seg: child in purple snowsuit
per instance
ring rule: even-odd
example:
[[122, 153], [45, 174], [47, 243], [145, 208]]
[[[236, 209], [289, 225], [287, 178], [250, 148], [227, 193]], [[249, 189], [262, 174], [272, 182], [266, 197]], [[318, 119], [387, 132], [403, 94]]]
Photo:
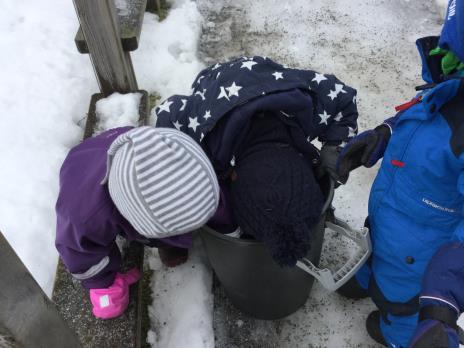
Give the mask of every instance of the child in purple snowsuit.
[[121, 255], [115, 240], [118, 234], [129, 240], [158, 247], [163, 261], [169, 266], [174, 266], [186, 260], [187, 250], [191, 245], [192, 239], [190, 232], [206, 223], [217, 211], [223, 221], [230, 219], [222, 208], [218, 209], [220, 193], [216, 175], [205, 153], [192, 139], [181, 132], [171, 129], [144, 127], [136, 128], [124, 127], [110, 130], [99, 135], [85, 140], [70, 151], [62, 166], [60, 173], [60, 191], [56, 206], [57, 218], [56, 246], [66, 267], [75, 278], [81, 281], [83, 286], [89, 288], [95, 316], [106, 319], [120, 315], [125, 310], [128, 300], [128, 286], [140, 278], [137, 269], [124, 274], [118, 273], [120, 269]]

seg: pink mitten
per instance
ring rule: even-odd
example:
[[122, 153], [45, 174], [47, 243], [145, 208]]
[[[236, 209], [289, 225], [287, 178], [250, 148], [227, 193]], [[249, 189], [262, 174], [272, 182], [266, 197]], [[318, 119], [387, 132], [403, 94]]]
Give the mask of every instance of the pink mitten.
[[129, 286], [139, 280], [140, 276], [140, 272], [136, 267], [123, 274], [119, 273], [118, 272], [113, 283], [110, 287], [99, 289], [90, 289], [90, 299], [93, 306], [93, 313], [97, 318], [108, 319], [117, 317], [123, 314], [129, 303]]

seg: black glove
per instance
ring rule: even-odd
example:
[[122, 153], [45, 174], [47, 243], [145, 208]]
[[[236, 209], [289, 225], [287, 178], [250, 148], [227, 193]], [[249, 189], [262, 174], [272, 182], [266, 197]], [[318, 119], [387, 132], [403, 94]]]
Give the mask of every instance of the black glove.
[[321, 147], [320, 156], [320, 165], [317, 171], [317, 177], [320, 178], [324, 176], [328, 172], [329, 176], [337, 182], [338, 181], [337, 164], [338, 159], [339, 155], [342, 150], [342, 148], [338, 146], [326, 145]]
[[349, 174], [351, 171], [363, 165], [369, 168], [373, 166], [383, 156], [389, 140], [391, 136], [390, 128], [386, 125], [377, 126], [374, 130], [369, 130], [361, 133], [354, 138], [342, 149], [336, 165], [336, 169], [338, 176], [340, 182], [344, 183], [348, 180]]

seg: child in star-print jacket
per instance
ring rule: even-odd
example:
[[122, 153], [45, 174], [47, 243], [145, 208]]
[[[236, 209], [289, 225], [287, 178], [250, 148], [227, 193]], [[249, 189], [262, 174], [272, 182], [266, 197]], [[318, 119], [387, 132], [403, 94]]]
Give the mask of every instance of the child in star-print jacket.
[[[356, 91], [343, 83], [334, 76], [321, 74], [313, 71], [287, 68], [267, 58], [257, 56], [250, 58], [244, 57], [205, 68], [192, 83], [192, 93], [188, 96], [176, 95], [169, 98], [151, 112], [157, 127], [175, 127], [200, 143], [211, 161], [224, 190], [229, 190], [230, 204], [236, 221], [242, 232], [264, 242], [276, 262], [281, 265], [295, 265], [296, 261], [308, 253], [311, 243], [311, 228], [320, 217], [322, 205], [324, 198], [314, 174], [317, 166], [317, 174], [327, 172], [336, 179], [335, 165], [340, 149], [357, 131], [357, 120]], [[324, 144], [320, 152], [310, 143], [317, 138]]]
[[[267, 232], [262, 235], [264, 240], [275, 233], [278, 237], [269, 242], [271, 253], [279, 264], [292, 265], [309, 251], [310, 226], [320, 216], [322, 195], [313, 175], [312, 165], [320, 156], [310, 142], [317, 137], [325, 143], [322, 157], [329, 168], [333, 168], [338, 147], [356, 133], [356, 118], [355, 90], [343, 84], [333, 76], [302, 70], [288, 69], [262, 57], [240, 59], [203, 70], [194, 83], [191, 96], [172, 96], [153, 111], [159, 127], [117, 128], [85, 140], [69, 152], [60, 170], [60, 190], [56, 206], [57, 220], [56, 246], [66, 267], [89, 291], [95, 317], [107, 319], [122, 315], [128, 303], [129, 286], [140, 278], [137, 269], [121, 274], [119, 250], [115, 242], [117, 236], [159, 248], [161, 259], [169, 267], [186, 261], [188, 249], [192, 241], [190, 232], [205, 224], [222, 233], [232, 233], [239, 225], [253, 235], [255, 225]], [[243, 184], [255, 174], [259, 176], [253, 192]], [[243, 198], [252, 195], [239, 206], [245, 209], [230, 209], [235, 197]], [[254, 216], [250, 224], [241, 218], [251, 212]], [[234, 175], [230, 175], [231, 159], [236, 156]], [[256, 150], [244, 159], [243, 148]], [[229, 185], [231, 176], [235, 176], [237, 185]], [[271, 186], [258, 192], [267, 181]], [[234, 218], [231, 210], [238, 213]], [[259, 203], [249, 206], [251, 201]]]
[[[323, 143], [321, 159], [329, 171], [335, 168], [335, 160], [338, 154], [338, 149], [357, 133], [357, 121], [356, 90], [344, 84], [333, 75], [325, 75], [313, 71], [288, 68], [265, 57], [256, 56], [252, 58], [244, 57], [223, 63], [218, 63], [203, 70], [192, 83], [192, 94], [188, 96], [174, 95], [155, 108], [152, 112], [157, 127], [176, 127], [204, 145], [217, 172], [220, 176], [227, 172], [232, 158], [248, 132], [254, 116], [263, 111], [278, 119], [294, 131], [293, 137], [296, 142], [309, 144], [316, 138]], [[334, 169], [331, 174], [336, 175]]]

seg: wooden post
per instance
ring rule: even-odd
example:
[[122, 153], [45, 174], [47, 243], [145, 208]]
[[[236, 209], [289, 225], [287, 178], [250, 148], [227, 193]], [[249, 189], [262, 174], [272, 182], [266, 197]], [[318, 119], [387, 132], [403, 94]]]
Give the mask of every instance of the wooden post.
[[159, 14], [161, 9], [161, 1], [159, 0], [147, 0], [147, 4], [146, 9], [148, 12], [157, 13]]
[[6, 240], [0, 231], [0, 277], [1, 281], [0, 294], [0, 332], [7, 331], [17, 345], [23, 347], [65, 347], [69, 348], [80, 347], [77, 337], [68, 327], [57, 311], [54, 304], [50, 301]]
[[87, 44], [93, 67], [102, 93], [107, 96], [114, 92], [127, 93], [136, 91], [138, 89], [136, 80], [129, 53], [123, 51], [121, 41], [119, 35], [119, 25], [113, 0], [73, 0], [85, 40]]

